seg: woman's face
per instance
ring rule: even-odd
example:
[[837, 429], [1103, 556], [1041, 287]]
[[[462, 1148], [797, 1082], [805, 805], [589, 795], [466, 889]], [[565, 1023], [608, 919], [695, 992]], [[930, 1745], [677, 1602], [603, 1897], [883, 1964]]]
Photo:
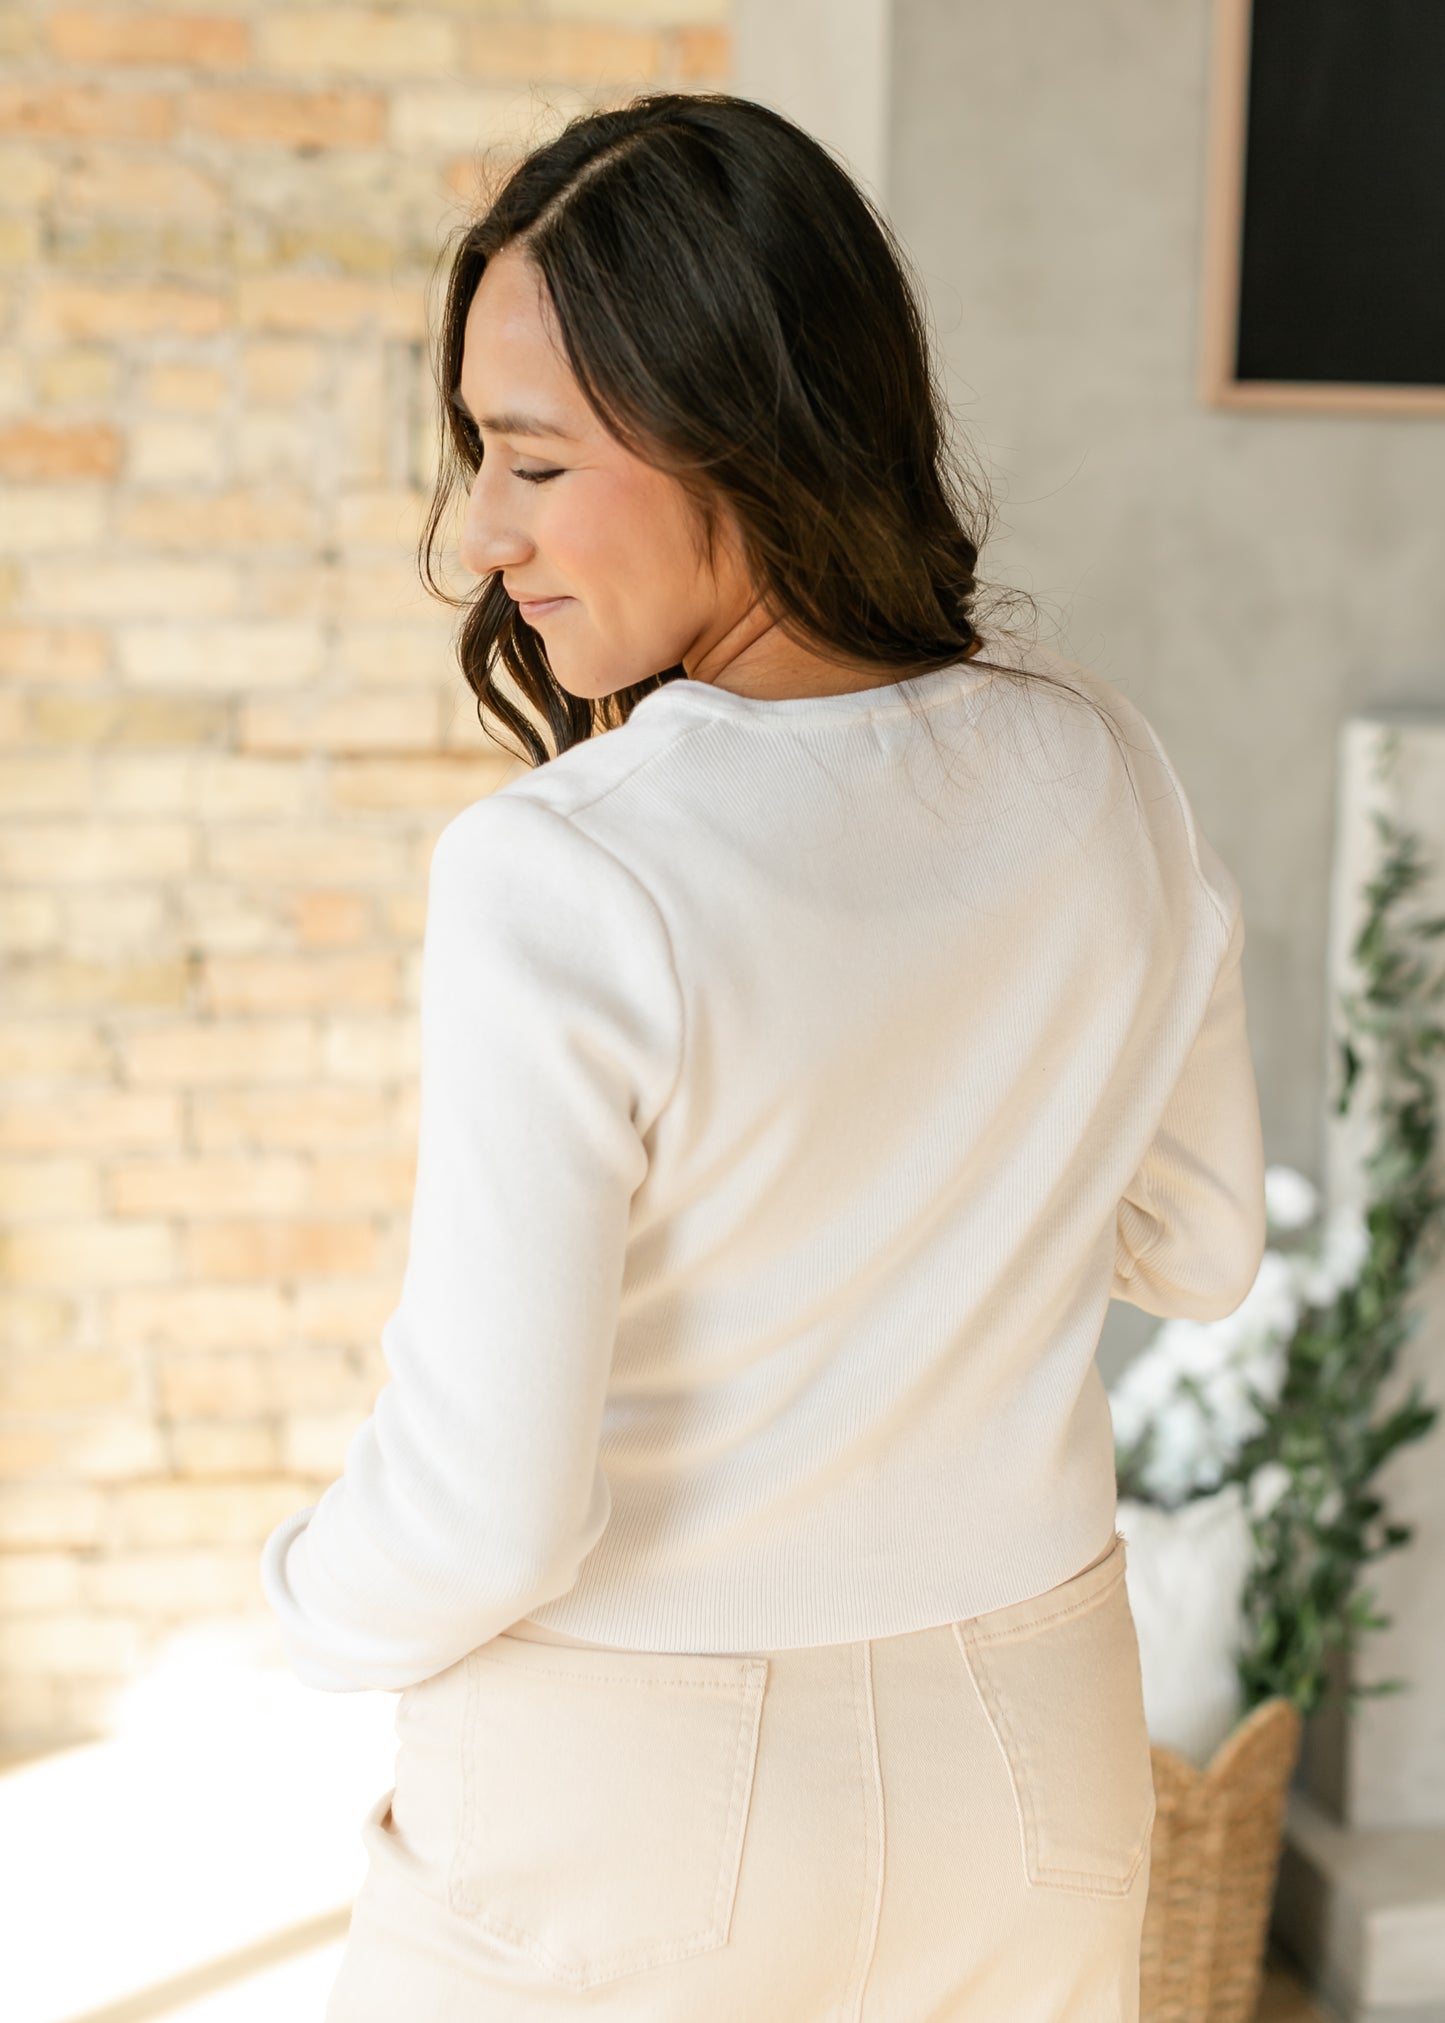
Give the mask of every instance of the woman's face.
[[478, 424], [484, 454], [469, 494], [459, 552], [464, 567], [478, 576], [500, 572], [505, 589], [544, 642], [550, 667], [563, 688], [580, 697], [601, 697], [681, 663], [689, 669], [733, 629], [754, 604], [730, 514], [720, 514], [715, 575], [706, 562], [693, 508], [676, 480], [639, 459], [609, 434], [590, 409], [565, 358], [551, 300], [540, 272], [516, 246], [489, 260], [467, 316], [458, 400]]

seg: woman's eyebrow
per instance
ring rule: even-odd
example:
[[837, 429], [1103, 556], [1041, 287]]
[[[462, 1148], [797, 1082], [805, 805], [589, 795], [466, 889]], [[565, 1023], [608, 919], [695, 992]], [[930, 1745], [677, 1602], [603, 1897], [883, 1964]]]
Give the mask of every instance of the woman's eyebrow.
[[[545, 418], [514, 411], [496, 415], [482, 417], [476, 425], [498, 434], [548, 437], [566, 440], [577, 440], [574, 435], [554, 422]], [[459, 387], [453, 388], [450, 398], [453, 404], [474, 420]]]

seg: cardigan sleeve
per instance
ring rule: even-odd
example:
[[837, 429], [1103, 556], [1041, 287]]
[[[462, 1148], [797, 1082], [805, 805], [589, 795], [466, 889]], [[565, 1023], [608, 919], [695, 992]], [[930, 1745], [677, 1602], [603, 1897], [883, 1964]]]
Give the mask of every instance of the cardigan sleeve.
[[1111, 1295], [1157, 1317], [1217, 1321], [1236, 1311], [1255, 1281], [1266, 1243], [1263, 1139], [1257, 1087], [1247, 1031], [1241, 964], [1245, 933], [1240, 888], [1207, 841], [1200, 835], [1195, 842], [1225, 899], [1226, 940], [1204, 1016], [1144, 1158], [1123, 1195], [1116, 1217], [1116, 1255]]
[[650, 896], [618, 860], [554, 809], [503, 789], [463, 810], [440, 834], [431, 859], [421, 973], [417, 1159], [408, 1253], [398, 1302], [380, 1335], [389, 1377], [348, 1448], [342, 1473], [314, 1503], [281, 1521], [262, 1548], [261, 1583], [295, 1676], [320, 1690], [399, 1689], [431, 1676], [570, 1587], [610, 1519], [610, 1491], [598, 1454], [621, 1289], [631, 1198], [648, 1170], [646, 1135], [676, 1084], [682, 1049], [682, 1005], [665, 926]]

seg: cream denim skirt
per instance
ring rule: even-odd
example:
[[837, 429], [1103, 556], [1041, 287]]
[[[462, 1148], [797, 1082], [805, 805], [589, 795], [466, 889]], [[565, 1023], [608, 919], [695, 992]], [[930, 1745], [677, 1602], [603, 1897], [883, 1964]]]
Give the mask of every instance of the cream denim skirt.
[[1119, 1537], [1084, 1571], [1048, 1593], [973, 1619], [852, 1644], [699, 1655], [617, 1649], [522, 1621], [399, 1698], [395, 1778], [361, 1825], [369, 1860], [325, 2023], [551, 2023], [590, 2016], [625, 2023], [1137, 2023], [1139, 1954], [1154, 1803], [1136, 1636], [1124, 1584], [1124, 1542]]

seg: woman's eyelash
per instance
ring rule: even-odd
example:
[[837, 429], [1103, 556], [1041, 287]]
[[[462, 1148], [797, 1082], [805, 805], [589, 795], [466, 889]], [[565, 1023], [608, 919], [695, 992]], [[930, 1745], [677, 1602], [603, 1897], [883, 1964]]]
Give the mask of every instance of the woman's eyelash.
[[[470, 461], [479, 469], [483, 456], [479, 432], [469, 416], [462, 415], [460, 424], [467, 443]], [[540, 483], [562, 474], [560, 469], [550, 469], [539, 471], [531, 471], [513, 467], [513, 475], [527, 482]]]

